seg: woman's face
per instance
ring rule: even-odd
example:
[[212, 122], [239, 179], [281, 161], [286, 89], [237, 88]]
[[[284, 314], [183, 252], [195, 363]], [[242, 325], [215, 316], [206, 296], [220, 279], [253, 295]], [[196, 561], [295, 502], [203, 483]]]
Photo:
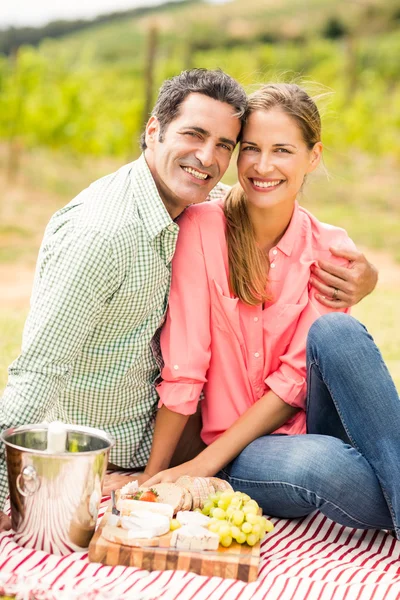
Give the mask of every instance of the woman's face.
[[268, 111], [258, 110], [251, 113], [243, 131], [238, 160], [238, 179], [247, 197], [249, 202], [260, 208], [267, 208], [281, 204], [293, 203], [303, 183], [305, 175], [315, 169], [319, 162], [322, 150], [322, 143], [317, 143], [310, 151], [303, 139], [301, 131], [295, 120], [280, 109], [275, 108]]

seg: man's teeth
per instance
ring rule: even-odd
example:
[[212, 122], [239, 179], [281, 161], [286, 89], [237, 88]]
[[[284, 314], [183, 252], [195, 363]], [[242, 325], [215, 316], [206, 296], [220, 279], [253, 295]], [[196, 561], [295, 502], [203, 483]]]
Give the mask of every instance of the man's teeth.
[[263, 181], [253, 180], [253, 184], [257, 187], [263, 188], [267, 188], [274, 187], [280, 184], [281, 182], [281, 180], [267, 182]]
[[204, 180], [208, 177], [208, 175], [200, 172], [189, 167], [182, 167], [183, 169], [184, 170], [195, 177], [199, 179]]

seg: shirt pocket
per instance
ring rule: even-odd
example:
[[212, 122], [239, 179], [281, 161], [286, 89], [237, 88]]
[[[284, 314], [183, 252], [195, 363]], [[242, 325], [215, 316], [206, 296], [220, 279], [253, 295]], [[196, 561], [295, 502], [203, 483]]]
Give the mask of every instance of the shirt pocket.
[[239, 298], [232, 298], [224, 295], [222, 288], [215, 280], [211, 280], [211, 314], [212, 322], [217, 328], [234, 337], [238, 340], [241, 345], [244, 345], [244, 340], [241, 329], [239, 303]]
[[282, 341], [294, 334], [299, 318], [307, 303], [297, 304], [282, 304], [276, 303], [263, 310], [263, 318], [264, 328], [269, 335], [278, 336], [282, 338]]

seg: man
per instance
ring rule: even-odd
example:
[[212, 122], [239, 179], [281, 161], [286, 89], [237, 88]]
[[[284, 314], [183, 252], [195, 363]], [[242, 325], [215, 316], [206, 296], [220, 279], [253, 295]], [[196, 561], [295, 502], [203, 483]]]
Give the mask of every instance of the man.
[[[103, 428], [116, 438], [117, 443], [111, 454], [111, 462], [120, 468], [138, 469], [145, 466], [150, 452], [157, 399], [154, 383], [159, 375], [159, 360], [156, 334], [163, 321], [167, 305], [170, 281], [170, 266], [179, 229], [174, 220], [190, 204], [225, 193], [217, 184], [226, 171], [240, 132], [246, 109], [246, 96], [240, 85], [223, 72], [193, 69], [164, 82], [142, 141], [143, 155], [136, 161], [123, 167], [115, 173], [97, 181], [54, 215], [46, 230], [39, 256], [30, 309], [24, 332], [21, 354], [11, 366], [1, 409], [1, 428], [54, 419]], [[315, 274], [323, 281], [314, 283], [318, 290], [339, 306], [354, 304], [373, 289], [376, 283], [375, 271], [362, 255], [353, 255], [353, 268], [340, 271], [322, 263]], [[7, 492], [4, 447], [0, 455], [0, 502], [2, 507]], [[9, 522], [3, 513], [0, 529], [8, 527]]]

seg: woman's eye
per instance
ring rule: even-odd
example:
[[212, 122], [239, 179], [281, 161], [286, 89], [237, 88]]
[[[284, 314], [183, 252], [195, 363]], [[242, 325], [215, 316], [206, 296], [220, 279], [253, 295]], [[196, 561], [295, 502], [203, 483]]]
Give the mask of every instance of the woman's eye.
[[275, 150], [277, 151], [275, 152], [282, 153], [286, 153], [290, 154], [289, 150], [288, 150], [285, 148], [279, 148]]
[[248, 147], [241, 148], [242, 153], [243, 152], [248, 151], [258, 151], [258, 148], [251, 146], [246, 146]]

